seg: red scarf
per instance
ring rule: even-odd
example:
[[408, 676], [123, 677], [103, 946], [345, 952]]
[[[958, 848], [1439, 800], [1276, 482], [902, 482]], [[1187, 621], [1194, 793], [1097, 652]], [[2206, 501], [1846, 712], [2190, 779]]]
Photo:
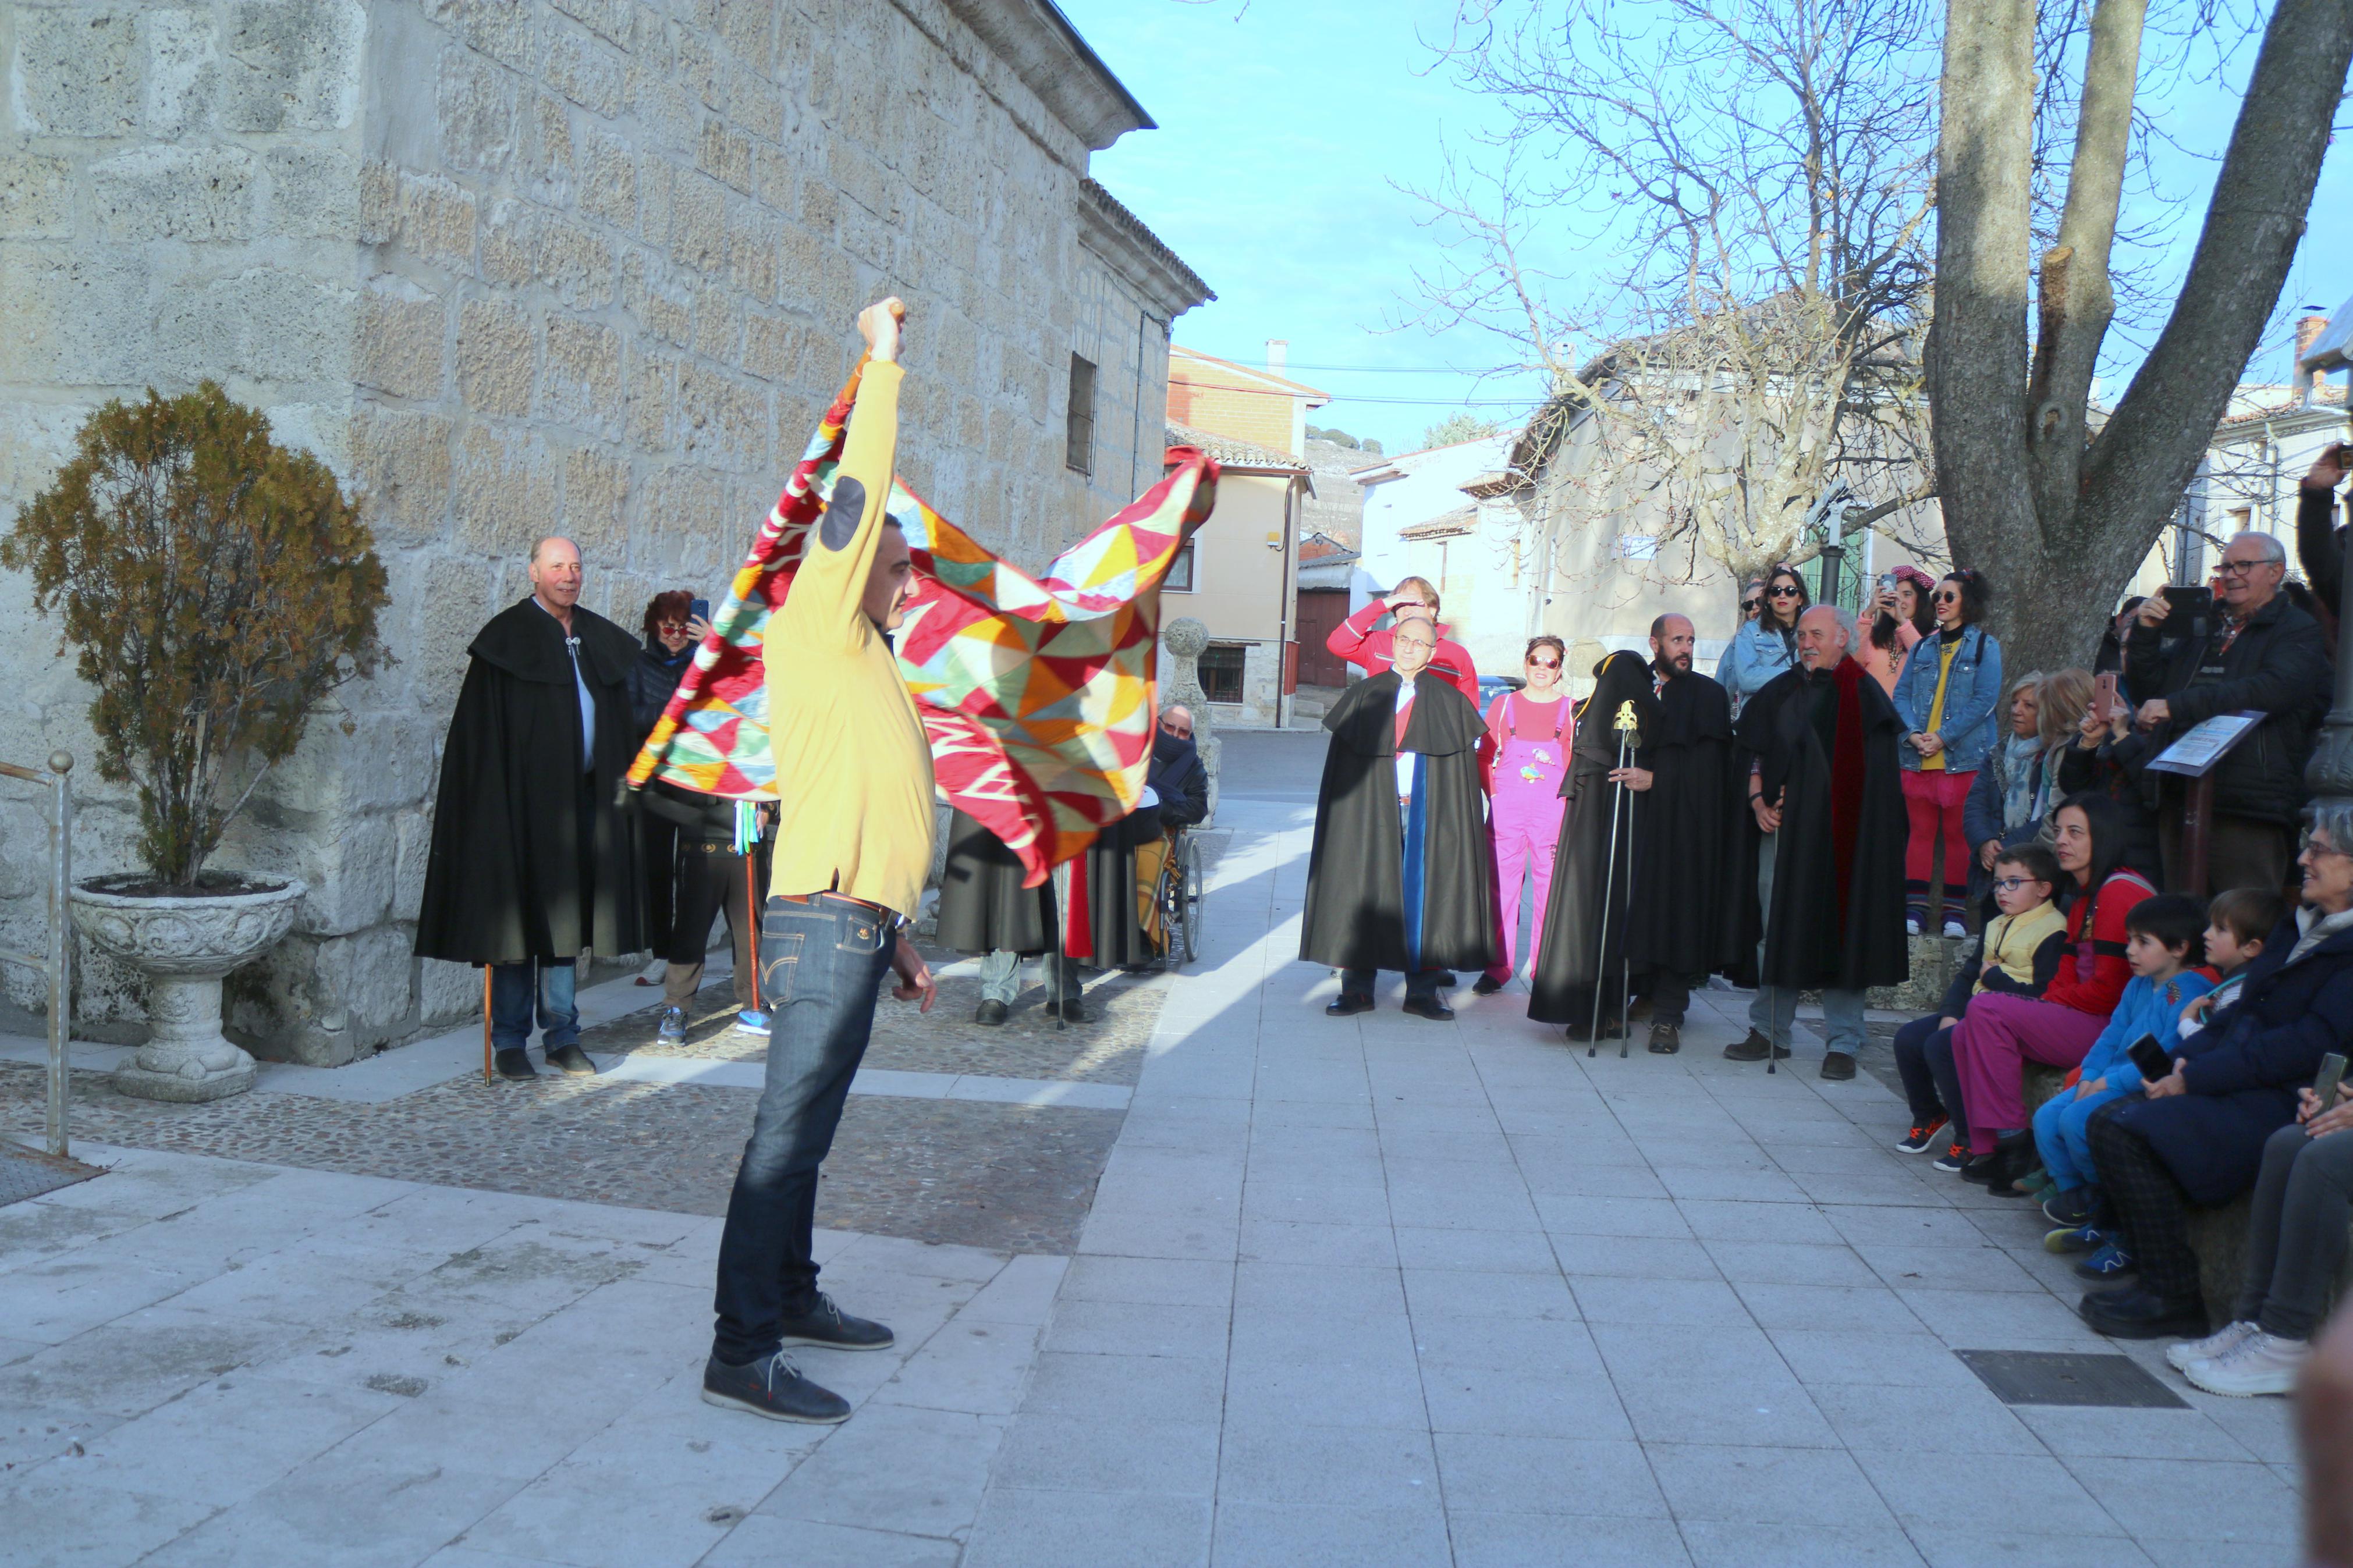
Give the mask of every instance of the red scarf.
[[1861, 682], [1870, 677], [1862, 665], [1848, 656], [1833, 668], [1833, 679], [1837, 688], [1836, 733], [1831, 794], [1831, 824], [1841, 928], [1843, 934], [1848, 915], [1855, 848], [1861, 824], [1865, 763], [1860, 694]]

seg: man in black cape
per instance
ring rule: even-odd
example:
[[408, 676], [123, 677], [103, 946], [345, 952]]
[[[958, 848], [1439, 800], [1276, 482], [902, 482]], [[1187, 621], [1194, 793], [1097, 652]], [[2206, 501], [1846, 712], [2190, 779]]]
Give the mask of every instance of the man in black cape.
[[[1609, 752], [1607, 768], [1588, 783], [1590, 795], [1605, 803], [1622, 784], [1632, 809], [1622, 834], [1630, 843], [1617, 867], [1620, 890], [1612, 913], [1611, 960], [1630, 966], [1635, 992], [1651, 1002], [1649, 1050], [1664, 1055], [1677, 1051], [1693, 979], [1740, 967], [1733, 893], [1739, 876], [1738, 783], [1728, 696], [1715, 680], [1693, 672], [1694, 630], [1687, 617], [1667, 614], [1651, 628], [1651, 661], [1620, 700], [1636, 702], [1639, 743], [1627, 768], [1616, 768], [1616, 740], [1599, 685], [1579, 735], [1593, 733]], [[1556, 879], [1547, 930], [1572, 921], [1583, 928], [1576, 937], [1546, 943], [1534, 977], [1530, 1016], [1581, 1029], [1591, 1024], [1601, 879], [1599, 874], [1608, 826], [1606, 804], [1590, 815], [1605, 838], [1591, 847], [1575, 816], [1563, 826], [1562, 842], [1574, 847]], [[1613, 689], [1633, 674], [1634, 655], [1614, 655]]]
[[1825, 1079], [1852, 1079], [1862, 1037], [1865, 988], [1903, 983], [1908, 973], [1903, 861], [1908, 828], [1895, 748], [1902, 725], [1883, 689], [1850, 655], [1856, 632], [1851, 613], [1824, 604], [1805, 611], [1797, 632], [1799, 666], [1765, 685], [1745, 706], [1736, 727], [1739, 743], [1749, 755], [1747, 854], [1756, 868], [1757, 903], [1742, 900], [1746, 935], [1757, 938], [1757, 988], [1746, 1038], [1725, 1048], [1727, 1059], [1748, 1061], [1788, 1057], [1799, 991], [1820, 990], [1829, 1045], [1820, 1073]]
[[1011, 848], [972, 816], [957, 810], [952, 816], [938, 905], [937, 942], [962, 953], [980, 955], [982, 997], [974, 1021], [991, 1027], [1005, 1025], [1018, 993], [1021, 959], [1046, 955], [1047, 1015], [1082, 1022], [1076, 965], [1061, 955], [1063, 944], [1054, 876], [1031, 888], [1023, 886], [1026, 870]]
[[1476, 707], [1446, 679], [1422, 677], [1435, 647], [1428, 624], [1408, 622], [1395, 632], [1392, 668], [1354, 684], [1324, 721], [1332, 735], [1319, 795], [1303, 930], [1302, 958], [1342, 970], [1341, 994], [1325, 1010], [1337, 1017], [1371, 1010], [1377, 970], [1399, 970], [1408, 976], [1405, 1010], [1440, 1022], [1454, 1016], [1437, 993], [1445, 970], [1488, 968], [1501, 946], [1476, 744], [1484, 729]]
[[640, 878], [618, 797], [636, 733], [626, 682], [639, 645], [617, 626], [579, 606], [583, 564], [572, 541], [547, 537], [535, 544], [528, 565], [533, 595], [493, 617], [476, 637], [446, 742], [415, 948], [417, 956], [492, 966], [491, 1008], [497, 1071], [512, 1079], [536, 1076], [525, 1050], [535, 1008], [548, 1062], [569, 1074], [595, 1072], [579, 1046], [574, 965], [583, 950], [613, 956], [643, 949]]

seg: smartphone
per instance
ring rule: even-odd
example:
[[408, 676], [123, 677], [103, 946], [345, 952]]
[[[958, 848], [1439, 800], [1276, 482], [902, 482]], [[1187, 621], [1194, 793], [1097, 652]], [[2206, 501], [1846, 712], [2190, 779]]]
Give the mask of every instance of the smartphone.
[[2118, 692], [2119, 672], [2108, 671], [2095, 678], [2094, 715], [2104, 722], [2112, 721], [2122, 707]]
[[2335, 1104], [2338, 1087], [2348, 1066], [2347, 1058], [2341, 1053], [2330, 1052], [2323, 1058], [2314, 1083], [2314, 1090], [2321, 1110], [2326, 1110]]
[[2211, 615], [2212, 593], [2207, 586], [2168, 584], [2161, 589], [2168, 605], [2168, 613], [2159, 627], [2160, 636], [2168, 637], [2184, 636], [2202, 638], [2206, 634]]
[[2127, 1055], [2146, 1082], [2154, 1082], [2170, 1076], [2173, 1071], [2173, 1058], [2153, 1035], [2145, 1034], [2127, 1047]]
[[1893, 594], [1895, 590], [1898, 580], [1896, 574], [1891, 572], [1880, 575], [1878, 579], [1878, 588], [1883, 595]]
[[708, 621], [710, 617], [710, 602], [703, 598], [693, 598], [691, 603], [690, 613], [691, 617]]

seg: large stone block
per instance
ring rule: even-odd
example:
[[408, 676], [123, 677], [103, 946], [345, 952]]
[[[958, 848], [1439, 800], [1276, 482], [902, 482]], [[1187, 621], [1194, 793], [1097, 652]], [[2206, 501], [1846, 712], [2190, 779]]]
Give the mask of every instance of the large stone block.
[[583, 226], [546, 215], [537, 220], [535, 256], [539, 279], [554, 290], [567, 307], [576, 310], [597, 310], [612, 302], [617, 293], [617, 272], [611, 242]]
[[74, 220], [70, 166], [65, 159], [20, 153], [0, 156], [0, 239], [67, 239], [72, 237]]
[[148, 11], [141, 19], [147, 47], [143, 91], [143, 125], [151, 134], [173, 141], [209, 121], [219, 75], [217, 15], [210, 10], [157, 10]]
[[417, 970], [417, 1016], [421, 1026], [439, 1029], [466, 1019], [479, 1019], [481, 1012], [482, 979], [480, 967], [429, 959], [416, 960]]
[[459, 544], [481, 555], [522, 560], [537, 539], [560, 531], [554, 468], [536, 438], [519, 432], [505, 437], [476, 424], [468, 427], [458, 439], [453, 504]]
[[544, 93], [530, 93], [519, 112], [519, 147], [513, 168], [518, 189], [534, 201], [559, 209], [569, 205], [573, 186], [574, 140], [567, 108], [562, 100]]
[[152, 370], [153, 325], [149, 301], [150, 272], [142, 258], [117, 254], [70, 254], [57, 248], [14, 246], [0, 250], [0, 374], [10, 380], [68, 386], [119, 386], [142, 382]]
[[[413, 647], [406, 655], [417, 703], [430, 730], [444, 731], [469, 660], [467, 649], [491, 615], [505, 605], [480, 558], [451, 558], [433, 560], [425, 568], [417, 631]], [[521, 561], [530, 548], [528, 541], [511, 553]]]
[[551, 315], [546, 325], [546, 355], [541, 374], [539, 402], [540, 416], [580, 430], [607, 435], [619, 435], [622, 421], [621, 343], [617, 332], [602, 323]]
[[341, 151], [328, 147], [289, 145], [272, 148], [264, 158], [269, 183], [269, 228], [287, 237], [351, 241], [359, 234], [359, 183], [355, 161]]
[[484, 416], [518, 418], [529, 415], [534, 377], [535, 341], [529, 313], [499, 299], [478, 298], [466, 300], [460, 308], [456, 352], [457, 380], [461, 399], [469, 410]]
[[359, 186], [362, 234], [369, 242], [393, 245], [430, 262], [459, 272], [471, 271], [475, 242], [476, 198], [471, 192], [441, 176], [402, 170], [383, 163], [371, 163], [364, 169]]
[[425, 15], [450, 29], [463, 43], [503, 65], [524, 72], [533, 68], [536, 57], [537, 23], [542, 8], [533, 0], [425, 0]]
[[388, 918], [396, 879], [397, 836], [393, 823], [382, 816], [369, 816], [331, 825], [332, 837], [301, 844], [295, 871], [308, 888], [297, 918], [296, 930], [313, 935], [343, 935], [367, 929]]
[[221, 71], [216, 113], [225, 130], [247, 132], [342, 130], [352, 123], [357, 109], [367, 14], [358, 0], [242, 0], [230, 6], [220, 50], [240, 68]]
[[620, 56], [609, 45], [577, 29], [558, 24], [550, 28], [543, 75], [551, 88], [591, 112], [607, 118], [617, 114], [623, 103], [623, 65]]
[[733, 291], [720, 282], [705, 282], [694, 289], [693, 324], [691, 344], [696, 353], [725, 364], [740, 363], [744, 326], [744, 310]]
[[701, 127], [695, 164], [700, 172], [743, 193], [749, 194], [753, 181], [753, 142], [749, 136], [717, 120], [708, 120]]
[[629, 487], [629, 470], [627, 459], [617, 451], [583, 447], [566, 453], [564, 463], [565, 485], [563, 510], [564, 525], [586, 559], [614, 563], [627, 558], [626, 510]]
[[621, 268], [623, 303], [638, 321], [640, 344], [649, 339], [681, 350], [692, 345], [692, 294], [671, 279], [659, 257], [638, 249], [629, 249], [624, 253]]
[[90, 171], [92, 209], [100, 237], [116, 242], [174, 239], [194, 242], [246, 240], [255, 230], [259, 166], [254, 157], [237, 147], [148, 146], [135, 147], [93, 164]]
[[509, 286], [524, 286], [535, 279], [538, 217], [534, 210], [509, 197], [493, 200], [483, 208], [480, 228], [480, 277], [487, 282]]
[[637, 232], [637, 166], [628, 141], [591, 127], [575, 142], [579, 163], [580, 211], [584, 216], [607, 223], [626, 233]]
[[397, 919], [411, 919], [419, 911], [429, 856], [432, 817], [430, 805], [397, 814], [394, 819], [396, 837], [396, 868], [391, 906]]
[[26, 132], [60, 136], [121, 136], [135, 131], [139, 120], [141, 65], [136, 8], [15, 7], [16, 53], [13, 73], [17, 127]]
[[683, 447], [690, 459], [707, 466], [741, 471], [771, 467], [769, 412], [763, 394], [702, 363], [691, 362], [681, 367], [679, 379], [679, 405]]
[[680, 173], [670, 200], [668, 242], [670, 257], [677, 265], [707, 273], [716, 273], [723, 268], [726, 255], [725, 197], [723, 186], [698, 173]]
[[504, 169], [515, 152], [517, 85], [512, 74], [465, 48], [451, 48], [441, 57], [438, 98], [443, 158], [452, 169], [493, 174]]
[[431, 401], [443, 395], [446, 321], [446, 302], [402, 278], [385, 276], [362, 291], [353, 372], [360, 384], [400, 397]]
[[552, 0], [554, 9], [577, 20], [608, 41], [626, 51], [631, 47], [632, 22], [630, 0]]
[[432, 541], [440, 535], [448, 510], [453, 473], [450, 421], [437, 415], [404, 412], [364, 401], [355, 408], [350, 425], [353, 466], [349, 479], [363, 500], [363, 514], [381, 545], [397, 545]]
[[675, 405], [676, 362], [667, 355], [646, 351], [641, 342], [628, 369], [627, 437], [632, 448], [644, 453], [664, 452], [672, 448], [670, 431]]

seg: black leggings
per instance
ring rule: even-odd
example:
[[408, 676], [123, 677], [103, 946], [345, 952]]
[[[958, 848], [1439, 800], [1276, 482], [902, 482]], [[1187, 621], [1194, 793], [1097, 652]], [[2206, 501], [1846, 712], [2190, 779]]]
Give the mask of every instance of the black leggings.
[[2117, 1115], [2120, 1110], [2135, 1102], [2129, 1097], [2102, 1107], [2089, 1117], [2086, 1131], [2101, 1188], [2118, 1217], [2124, 1247], [2139, 1268], [2141, 1287], [2168, 1303], [2192, 1303], [2200, 1299], [2198, 1263], [2188, 1241], [2188, 1196], [2148, 1140]]
[[2316, 1329], [2347, 1248], [2348, 1219], [2353, 1219], [2353, 1133], [2338, 1132], [2312, 1139], [2299, 1123], [2280, 1128], [2268, 1141], [2253, 1196], [2246, 1245], [2246, 1273], [2233, 1318], [2256, 1322], [2265, 1332], [2287, 1339], [2309, 1340]]
[[1965, 1139], [1967, 1123], [1951, 1041], [1952, 1029], [1943, 1026], [1940, 1015], [1929, 1015], [1902, 1026], [1894, 1037], [1894, 1050], [1915, 1125], [1925, 1125], [1944, 1115], [1956, 1131], [1957, 1140]]

